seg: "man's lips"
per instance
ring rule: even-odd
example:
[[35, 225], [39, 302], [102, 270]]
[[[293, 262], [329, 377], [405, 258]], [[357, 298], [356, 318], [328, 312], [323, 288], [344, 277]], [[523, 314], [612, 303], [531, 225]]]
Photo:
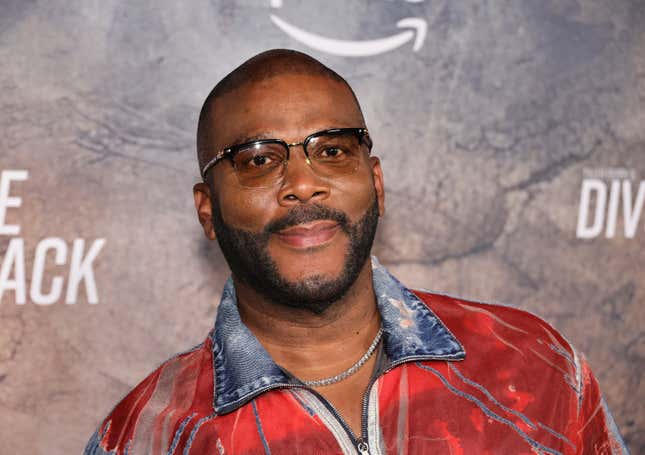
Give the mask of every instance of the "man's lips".
[[292, 247], [299, 248], [309, 248], [319, 246], [327, 242], [333, 237], [340, 227], [337, 222], [328, 220], [321, 220], [308, 223], [300, 224], [278, 231], [276, 234], [281, 241]]

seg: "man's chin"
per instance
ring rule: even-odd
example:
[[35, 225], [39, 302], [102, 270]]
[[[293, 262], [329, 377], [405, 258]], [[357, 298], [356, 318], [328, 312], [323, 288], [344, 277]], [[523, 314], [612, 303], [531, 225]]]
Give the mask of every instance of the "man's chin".
[[337, 264], [323, 265], [313, 261], [308, 261], [302, 262], [298, 261], [282, 267], [277, 262], [277, 270], [283, 281], [290, 287], [308, 289], [316, 289], [325, 288], [330, 283], [336, 282], [342, 278], [344, 263]]
[[324, 274], [318, 273], [300, 274], [295, 280], [280, 274], [272, 276], [273, 283], [264, 283], [263, 289], [257, 289], [269, 300], [276, 304], [294, 309], [298, 309], [320, 314], [342, 298], [351, 287], [355, 278], [347, 275], [341, 266], [341, 272], [334, 274]]
[[343, 283], [340, 279], [335, 280], [331, 280], [327, 277], [321, 276], [311, 276], [298, 282], [289, 283], [285, 293], [285, 298], [282, 303], [292, 308], [304, 310], [318, 314], [322, 314], [326, 310], [345, 295], [348, 289], [347, 283]]

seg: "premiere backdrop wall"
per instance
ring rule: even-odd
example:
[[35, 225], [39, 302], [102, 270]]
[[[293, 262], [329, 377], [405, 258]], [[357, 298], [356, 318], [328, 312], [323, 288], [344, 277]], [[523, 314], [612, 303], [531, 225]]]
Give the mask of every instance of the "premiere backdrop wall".
[[286, 47], [307, 51], [348, 78], [361, 100], [386, 176], [387, 213], [381, 223], [374, 253], [407, 284], [480, 300], [502, 302], [532, 311], [547, 319], [587, 355], [624, 436], [635, 454], [645, 452], [644, 370], [645, 326], [645, 6], [640, 0], [452, 1], [448, 0], [300, 1], [38, 1], [2, 0], [0, 6], [0, 438], [3, 454], [80, 453], [92, 431], [115, 403], [162, 360], [201, 341], [211, 326], [228, 269], [216, 245], [204, 239], [193, 210], [192, 185], [199, 179], [193, 141], [199, 107], [214, 83], [247, 58], [267, 48]]

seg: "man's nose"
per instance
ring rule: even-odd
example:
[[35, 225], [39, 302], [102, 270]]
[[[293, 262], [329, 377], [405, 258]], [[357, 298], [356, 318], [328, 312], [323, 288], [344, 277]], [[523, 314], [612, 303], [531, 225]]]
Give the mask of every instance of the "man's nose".
[[292, 205], [300, 203], [314, 202], [318, 202], [322, 201], [328, 197], [330, 193], [330, 188], [327, 181], [316, 174], [304, 152], [302, 145], [291, 147], [289, 160], [286, 167], [282, 185], [279, 192], [278, 197], [280, 204], [285, 205]]

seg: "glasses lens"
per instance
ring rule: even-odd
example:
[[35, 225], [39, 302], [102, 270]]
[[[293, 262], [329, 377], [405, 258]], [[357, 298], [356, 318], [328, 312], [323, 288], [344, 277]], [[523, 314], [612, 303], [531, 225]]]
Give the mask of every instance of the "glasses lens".
[[346, 133], [326, 134], [314, 137], [307, 144], [307, 151], [312, 162], [312, 165], [317, 173], [321, 175], [332, 176], [353, 173], [357, 169], [360, 162], [360, 156], [362, 152], [362, 145], [358, 134], [348, 132]]
[[269, 187], [276, 183], [282, 176], [287, 157], [287, 151], [283, 144], [279, 143], [259, 143], [239, 150], [233, 158], [233, 164], [240, 183], [241, 185], [249, 187]]

